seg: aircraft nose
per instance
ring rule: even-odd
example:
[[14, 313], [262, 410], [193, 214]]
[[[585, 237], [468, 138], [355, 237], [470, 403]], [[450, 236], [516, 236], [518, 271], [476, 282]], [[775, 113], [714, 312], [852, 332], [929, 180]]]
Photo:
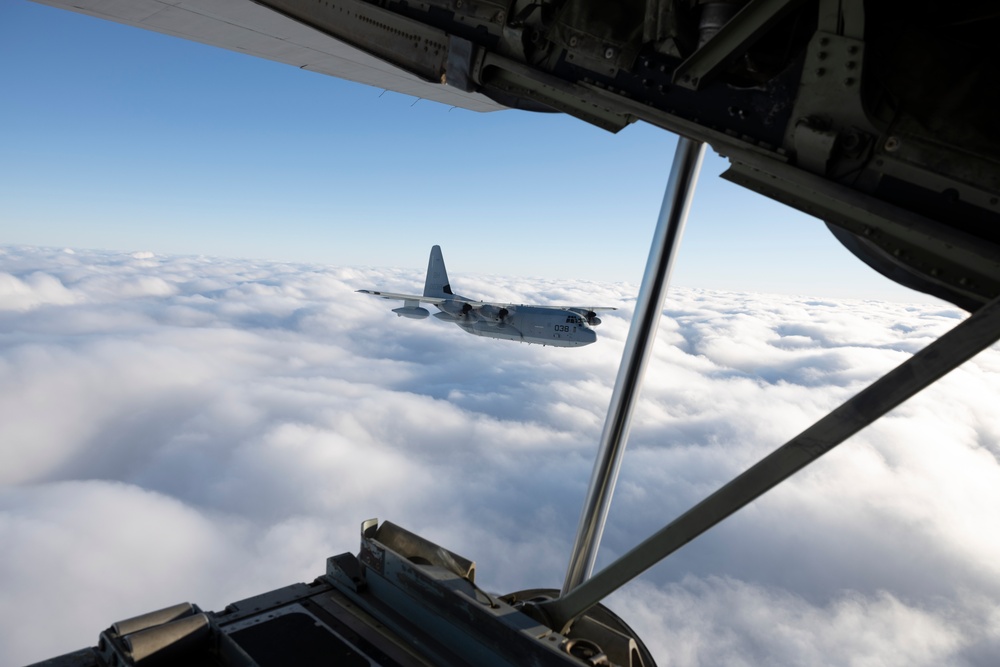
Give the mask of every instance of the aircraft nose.
[[587, 344], [595, 342], [597, 338], [596, 333], [593, 329], [588, 328], [581, 332], [583, 334], [581, 338], [584, 344]]

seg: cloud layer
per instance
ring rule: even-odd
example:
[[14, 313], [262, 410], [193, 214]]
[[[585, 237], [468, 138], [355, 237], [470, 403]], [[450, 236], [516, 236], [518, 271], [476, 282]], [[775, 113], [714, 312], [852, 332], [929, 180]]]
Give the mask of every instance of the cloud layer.
[[[392, 520], [478, 562], [479, 583], [496, 592], [560, 585], [628, 326], [635, 288], [621, 284], [572, 284], [464, 274], [458, 258], [449, 260], [455, 290], [486, 300], [620, 306], [600, 327], [598, 344], [578, 349], [543, 348], [473, 337], [444, 322], [397, 319], [384, 302], [353, 293], [358, 289], [418, 290], [424, 276], [415, 271], [349, 269], [204, 258], [0, 248], [0, 663], [26, 663], [96, 642], [98, 632], [116, 620], [186, 599], [215, 610], [234, 600], [321, 574], [326, 556], [357, 549], [358, 526], [370, 516]], [[719, 664], [992, 665], [1000, 651], [1000, 412], [1000, 353], [991, 349], [618, 592], [609, 604], [642, 635], [662, 667]], [[629, 548], [959, 321], [963, 313], [950, 307], [677, 290], [671, 292], [639, 404], [598, 567]]]

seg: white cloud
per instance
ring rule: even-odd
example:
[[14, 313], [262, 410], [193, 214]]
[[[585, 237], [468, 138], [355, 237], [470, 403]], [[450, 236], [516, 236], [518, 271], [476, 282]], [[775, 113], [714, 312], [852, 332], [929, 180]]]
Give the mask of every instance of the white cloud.
[[907, 603], [892, 593], [881, 591], [866, 595], [847, 590], [822, 604], [814, 604], [786, 590], [750, 584], [732, 578], [711, 576], [706, 578], [686, 577], [678, 582], [638, 594], [621, 594], [615, 599], [635, 630], [646, 629], [646, 641], [661, 667], [677, 667], [703, 665], [833, 665], [897, 667], [994, 664], [1000, 641], [995, 600], [966, 591], [957, 597], [960, 606], [929, 608]]
[[[209, 258], [10, 248], [0, 250], [0, 663], [28, 662], [94, 643], [102, 627], [133, 614], [189, 599], [207, 609], [322, 573], [325, 557], [356, 548], [359, 522], [372, 516], [392, 520], [478, 562], [479, 582], [498, 593], [532, 587], [559, 587], [625, 337], [634, 287], [468, 276], [451, 267], [456, 291], [487, 299], [622, 307], [603, 316], [598, 344], [578, 349], [543, 348], [474, 337], [440, 321], [394, 318], [384, 302], [354, 294], [357, 288], [419, 289], [423, 276], [411, 271], [345, 269]], [[990, 350], [627, 586], [611, 605], [646, 638], [661, 665], [737, 664], [986, 665], [999, 648], [1000, 544], [993, 510], [1000, 505], [1000, 352]], [[845, 302], [691, 290], [671, 291], [637, 412], [599, 564], [623, 552], [960, 320], [958, 309], [858, 301]]]

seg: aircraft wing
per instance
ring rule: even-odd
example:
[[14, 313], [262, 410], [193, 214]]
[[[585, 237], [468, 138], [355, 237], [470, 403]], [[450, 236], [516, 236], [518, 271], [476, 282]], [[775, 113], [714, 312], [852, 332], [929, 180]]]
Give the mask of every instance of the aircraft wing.
[[447, 302], [457, 302], [468, 303], [474, 309], [478, 310], [487, 307], [512, 311], [518, 308], [535, 308], [574, 312], [584, 316], [599, 311], [610, 311], [617, 310], [617, 307], [601, 307], [597, 306], [591, 307], [523, 304], [477, 301], [472, 301], [459, 297], [434, 297], [370, 290], [358, 290], [356, 292], [391, 300], [416, 301], [438, 305]]
[[474, 111], [484, 112], [501, 110], [505, 107], [480, 94], [445, 85], [440, 79], [428, 81], [294, 19], [248, 0], [36, 0], [41, 3], [113, 21], [288, 64], [300, 68]]
[[367, 294], [389, 300], [415, 301], [437, 305], [449, 301], [464, 301], [460, 299], [437, 297], [431, 297], [419, 295], [415, 295], [369, 290], [357, 290], [357, 293]]

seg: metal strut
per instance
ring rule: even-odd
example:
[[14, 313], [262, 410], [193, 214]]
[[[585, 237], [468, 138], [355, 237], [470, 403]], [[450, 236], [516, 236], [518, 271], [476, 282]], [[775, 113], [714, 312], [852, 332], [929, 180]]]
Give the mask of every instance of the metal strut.
[[609, 594], [710, 528], [769, 490], [937, 380], [1000, 339], [1000, 296], [982, 307], [967, 319], [779, 448], [611, 564], [592, 578], [554, 600], [538, 603], [538, 609], [553, 629], [564, 630], [577, 618]]
[[602, 435], [596, 460], [562, 591], [563, 596], [590, 576], [593, 568], [625, 447], [633, 408], [637, 397], [641, 379], [652, 348], [675, 255], [679, 246], [704, 153], [704, 143], [679, 136], [672, 168], [654, 235]]

